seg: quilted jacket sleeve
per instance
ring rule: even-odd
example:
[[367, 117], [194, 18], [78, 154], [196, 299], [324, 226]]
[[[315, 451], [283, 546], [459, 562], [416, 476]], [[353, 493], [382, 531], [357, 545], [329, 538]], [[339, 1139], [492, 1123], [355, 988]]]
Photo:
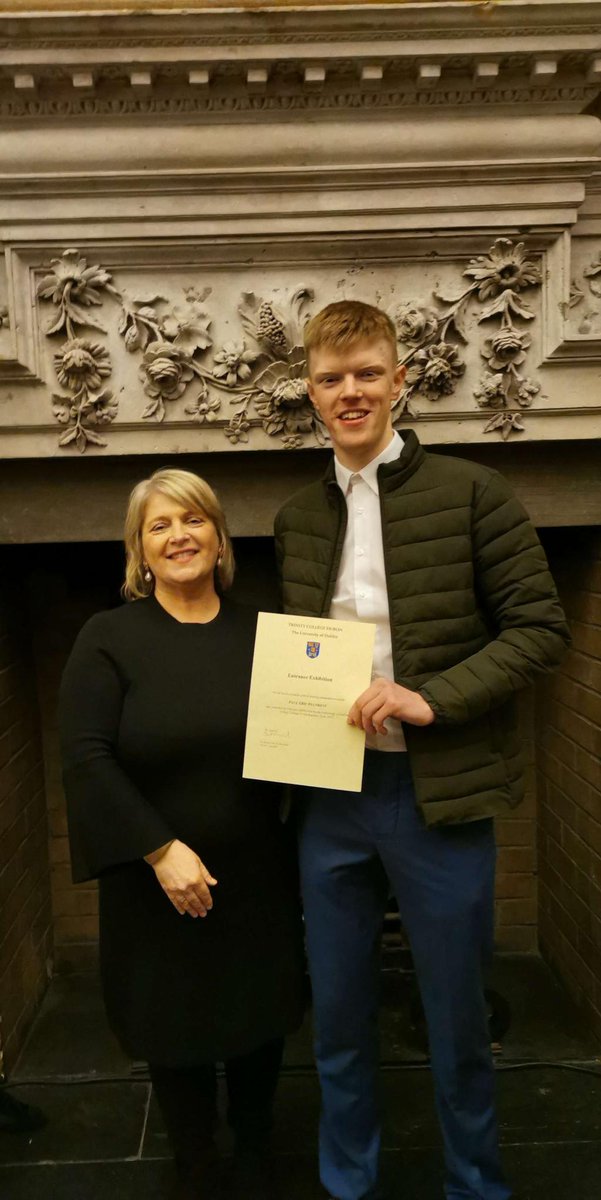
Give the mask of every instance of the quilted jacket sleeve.
[[559, 663], [569, 642], [569, 632], [543, 550], [527, 515], [502, 476], [494, 473], [475, 495], [472, 532], [475, 580], [478, 597], [492, 629], [491, 642], [464, 661], [442, 672], [420, 687], [419, 691], [435, 711], [437, 722], [451, 724], [467, 722], [505, 702], [511, 695], [531, 682], [537, 673], [551, 669]]

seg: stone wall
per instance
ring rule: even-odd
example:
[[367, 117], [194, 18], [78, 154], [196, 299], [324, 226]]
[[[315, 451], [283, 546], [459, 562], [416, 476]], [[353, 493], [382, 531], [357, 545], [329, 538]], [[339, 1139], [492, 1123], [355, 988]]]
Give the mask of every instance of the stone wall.
[[52, 919], [49, 893], [47, 828], [42, 758], [37, 700], [22, 587], [7, 568], [7, 556], [4, 552], [0, 558], [2, 585], [0, 592], [0, 1018], [0, 1059], [3, 1053], [5, 1070], [14, 1064], [38, 1002], [45, 989], [52, 955]]
[[601, 547], [601, 530], [572, 531], [549, 545], [551, 561], [572, 627], [573, 644], [560, 670], [540, 687], [537, 709], [536, 748], [538, 773], [540, 882], [539, 934], [541, 950], [577, 999], [597, 1032], [601, 1034]]

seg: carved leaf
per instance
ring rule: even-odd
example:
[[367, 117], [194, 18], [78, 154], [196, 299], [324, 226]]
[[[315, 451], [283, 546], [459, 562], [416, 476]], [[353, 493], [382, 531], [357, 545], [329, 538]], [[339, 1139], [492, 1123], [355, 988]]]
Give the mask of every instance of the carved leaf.
[[[136, 304], [142, 306], [151, 306], [159, 302], [168, 303], [168, 300], [162, 294], [151, 294], [153, 295], [141, 296], [137, 296], [133, 298]], [[143, 311], [140, 307], [139, 312]], [[154, 312], [153, 315], [156, 319]]]
[[303, 307], [314, 299], [314, 290], [304, 285], [300, 285], [293, 293], [290, 300], [290, 318], [287, 324], [287, 332], [289, 344], [294, 345], [305, 324], [308, 314], [303, 317]]
[[[449, 322], [449, 327], [452, 327], [458, 337], [464, 344], [468, 344], [468, 336], [466, 331], [464, 322], [465, 312], [465, 307], [462, 303], [451, 316]], [[446, 339], [447, 329], [445, 325], [444, 330], [444, 336]]]
[[87, 442], [101, 446], [106, 447], [108, 443], [97, 433], [88, 427], [84, 427], [83, 431]]
[[496, 415], [484, 426], [484, 432], [487, 433], [503, 427], [506, 419], [504, 412]]
[[455, 305], [475, 289], [475, 285], [474, 285], [468, 289], [463, 288], [456, 294], [450, 296], [436, 290], [433, 293], [434, 298], [441, 303], [446, 304]]
[[259, 386], [262, 391], [269, 392], [273, 390], [278, 384], [289, 377], [289, 369], [287, 364], [282, 361], [276, 361], [268, 365], [255, 379], [255, 386]]
[[488, 422], [484, 428], [485, 433], [491, 432], [498, 429], [501, 433], [503, 440], [507, 440], [512, 431], [524, 431], [524, 426], [518, 414], [511, 414], [506, 412], [502, 412], [497, 414]]
[[69, 428], [59, 439], [59, 446], [64, 446], [69, 444], [77, 438], [78, 434], [78, 427], [75, 425]]
[[62, 308], [61, 308], [55, 321], [51, 322], [45, 329], [46, 336], [50, 336], [55, 333], [60, 332], [64, 329], [66, 320], [66, 315]]
[[91, 316], [87, 309], [76, 304], [69, 300], [65, 302], [65, 311], [68, 318], [75, 324], [86, 326], [97, 329], [101, 332], [106, 333], [105, 327], [97, 320]]
[[165, 409], [162, 397], [158, 396], [151, 400], [142, 413], [142, 419], [148, 419], [155, 416], [158, 421], [163, 421], [165, 414]]
[[585, 297], [585, 293], [581, 290], [576, 281], [572, 281], [570, 291], [568, 305], [569, 308], [573, 308], [579, 305]]
[[479, 318], [479, 323], [489, 319], [494, 316], [513, 313], [513, 315], [521, 317], [526, 320], [533, 320], [535, 315], [528, 304], [519, 297], [517, 293], [509, 289], [505, 289], [500, 295], [493, 300], [482, 313]]
[[77, 433], [75, 441], [78, 451], [82, 454], [84, 453], [87, 445], [87, 440], [86, 435], [81, 427]]
[[597, 280], [598, 279], [589, 278], [589, 286], [591, 293], [597, 297], [601, 298], [601, 279]]
[[281, 432], [285, 425], [285, 418], [271, 418], [265, 422], [264, 426], [265, 430], [269, 436], [274, 436]]
[[119, 314], [117, 329], [119, 335], [123, 336], [127, 329], [131, 319], [130, 313], [125, 307], [121, 307]]
[[243, 328], [247, 334], [256, 341], [258, 317], [260, 302], [257, 298], [254, 292], [244, 292], [242, 295], [242, 301], [238, 307], [238, 310]]
[[45, 276], [44, 276], [38, 285], [36, 295], [41, 299], [51, 299], [57, 287], [57, 280], [55, 274], [50, 274]]

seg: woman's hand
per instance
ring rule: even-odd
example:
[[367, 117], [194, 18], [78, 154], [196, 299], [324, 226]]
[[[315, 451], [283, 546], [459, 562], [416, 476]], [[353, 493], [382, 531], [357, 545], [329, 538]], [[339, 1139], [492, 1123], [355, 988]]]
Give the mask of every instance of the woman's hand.
[[146, 859], [153, 868], [158, 881], [169, 899], [181, 916], [187, 914], [195, 918], [199, 916], [205, 917], [213, 905], [210, 887], [217, 885], [217, 880], [213, 878], [196, 853], [182, 842], [176, 839], [167, 845], [163, 852], [155, 852]]

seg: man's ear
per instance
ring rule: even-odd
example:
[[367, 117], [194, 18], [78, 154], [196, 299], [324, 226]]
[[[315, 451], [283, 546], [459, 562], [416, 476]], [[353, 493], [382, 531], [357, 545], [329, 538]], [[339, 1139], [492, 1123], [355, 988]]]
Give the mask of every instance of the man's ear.
[[398, 363], [394, 375], [394, 384], [395, 400], [398, 400], [402, 394], [404, 381], [407, 373], [407, 368], [405, 364]]
[[315, 401], [314, 392], [313, 386], [309, 377], [305, 377], [305, 383], [308, 396], [316, 411], [318, 415], [321, 415], [318, 406]]

